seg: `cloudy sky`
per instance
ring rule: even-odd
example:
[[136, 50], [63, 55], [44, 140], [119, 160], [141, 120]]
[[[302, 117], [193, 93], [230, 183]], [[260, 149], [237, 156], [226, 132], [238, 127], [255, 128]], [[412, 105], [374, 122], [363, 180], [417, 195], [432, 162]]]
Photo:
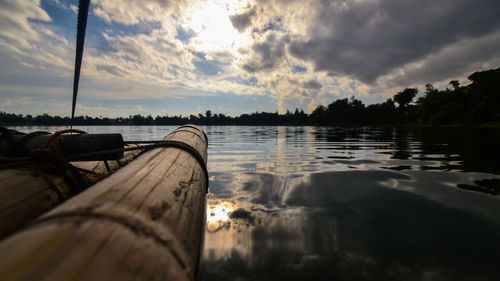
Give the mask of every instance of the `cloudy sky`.
[[[328, 104], [335, 99], [354, 96], [368, 104], [384, 101], [406, 87], [422, 87], [430, 82], [442, 90], [452, 78], [467, 84], [467, 75], [475, 71], [500, 67], [500, 0], [211, 0], [91, 0], [76, 115], [104, 116], [153, 115], [188, 115], [207, 111], [235, 115], [256, 111], [279, 112], [301, 108], [310, 113], [318, 104]], [[34, 114], [48, 113], [66, 116], [70, 114], [76, 28], [77, 0], [0, 0], [0, 110], [11, 113]]]

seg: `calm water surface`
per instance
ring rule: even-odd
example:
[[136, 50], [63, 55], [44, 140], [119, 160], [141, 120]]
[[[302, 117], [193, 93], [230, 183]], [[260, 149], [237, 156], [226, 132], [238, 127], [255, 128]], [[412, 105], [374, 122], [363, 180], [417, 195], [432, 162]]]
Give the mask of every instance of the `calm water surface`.
[[[500, 234], [500, 131], [496, 129], [376, 129], [372, 128], [350, 129], [303, 127], [212, 127], [203, 127], [209, 138], [209, 158], [210, 190], [207, 203], [207, 224], [199, 280], [499, 280]], [[161, 139], [177, 126], [144, 127], [136, 126], [106, 127], [91, 126], [78, 128], [94, 133], [121, 132], [126, 140]], [[25, 132], [42, 129], [53, 131], [61, 128], [51, 127], [16, 127]]]

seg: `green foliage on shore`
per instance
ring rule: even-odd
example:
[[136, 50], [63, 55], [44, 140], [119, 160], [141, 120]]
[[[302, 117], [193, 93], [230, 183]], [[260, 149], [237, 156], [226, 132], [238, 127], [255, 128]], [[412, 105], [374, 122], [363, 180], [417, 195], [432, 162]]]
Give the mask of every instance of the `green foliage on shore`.
[[[203, 125], [309, 125], [342, 126], [406, 125], [433, 126], [453, 125], [457, 126], [468, 125], [487, 125], [496, 126], [500, 125], [500, 67], [498, 69], [476, 72], [467, 77], [473, 82], [466, 86], [460, 86], [459, 82], [455, 80], [450, 81], [450, 87], [444, 90], [439, 90], [427, 83], [423, 97], [414, 100], [418, 92], [418, 88], [407, 88], [395, 94], [393, 98], [381, 103], [366, 106], [359, 100], [354, 97], [336, 100], [326, 106], [320, 105], [309, 115], [298, 109], [292, 113], [288, 111], [286, 114], [259, 112], [232, 117], [221, 114], [214, 114], [209, 110], [204, 114], [185, 116], [146, 116], [136, 115], [123, 118], [106, 118], [83, 116], [75, 117], [73, 125], [178, 125], [188, 123]], [[50, 116], [46, 114], [35, 116], [0, 112], [0, 125], [70, 125], [70, 117]]]

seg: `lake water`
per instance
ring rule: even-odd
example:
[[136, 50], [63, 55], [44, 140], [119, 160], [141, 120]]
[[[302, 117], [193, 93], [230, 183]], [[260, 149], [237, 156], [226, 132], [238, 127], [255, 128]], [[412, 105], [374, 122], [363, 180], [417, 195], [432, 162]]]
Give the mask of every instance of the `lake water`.
[[[498, 280], [500, 249], [500, 134], [498, 129], [429, 128], [425, 129], [367, 128], [350, 129], [303, 127], [269, 127], [209, 126], [203, 128], [209, 139], [209, 162], [210, 190], [207, 203], [207, 224], [199, 280]], [[120, 132], [126, 140], [160, 140], [177, 126], [89, 126], [79, 128], [91, 133]], [[53, 131], [61, 127], [11, 127], [26, 132], [43, 129]]]

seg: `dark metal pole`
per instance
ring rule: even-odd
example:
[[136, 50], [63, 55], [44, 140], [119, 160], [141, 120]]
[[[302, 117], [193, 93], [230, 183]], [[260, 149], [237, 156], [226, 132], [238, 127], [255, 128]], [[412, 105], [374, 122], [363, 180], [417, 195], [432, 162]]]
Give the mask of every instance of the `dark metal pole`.
[[88, 16], [88, 12], [90, 0], [79, 0], [79, 6], [77, 28], [76, 48], [75, 67], [74, 71], [73, 94], [72, 102], [71, 123], [71, 129], [73, 124], [73, 123], [77, 97], [81, 66], [83, 56], [83, 52], [87, 21]]

